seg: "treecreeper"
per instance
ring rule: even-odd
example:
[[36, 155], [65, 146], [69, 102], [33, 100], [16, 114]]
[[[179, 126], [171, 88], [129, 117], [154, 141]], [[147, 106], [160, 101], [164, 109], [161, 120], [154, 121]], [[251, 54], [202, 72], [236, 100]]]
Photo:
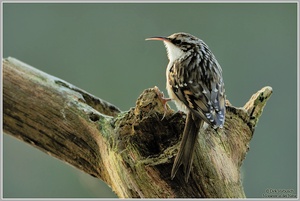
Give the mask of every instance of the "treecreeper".
[[191, 171], [195, 146], [199, 132], [203, 130], [209, 126], [215, 129], [221, 129], [225, 121], [225, 90], [221, 67], [212, 52], [204, 41], [190, 34], [181, 32], [165, 37], [153, 37], [145, 39], [147, 40], [158, 40], [163, 41], [166, 48], [169, 61], [166, 70], [166, 86], [168, 94], [170, 98], [165, 98], [165, 105], [168, 100], [173, 100], [179, 110], [184, 112], [187, 116], [179, 150], [174, 161], [171, 173], [171, 178], [174, 178], [181, 165], [184, 167], [185, 181], [188, 182], [189, 176]]

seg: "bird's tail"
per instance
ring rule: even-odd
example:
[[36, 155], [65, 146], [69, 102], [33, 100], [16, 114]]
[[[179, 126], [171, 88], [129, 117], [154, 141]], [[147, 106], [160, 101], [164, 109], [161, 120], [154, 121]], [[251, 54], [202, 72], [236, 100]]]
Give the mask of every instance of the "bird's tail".
[[180, 145], [180, 147], [174, 162], [171, 173], [171, 178], [172, 180], [175, 176], [178, 170], [182, 163], [184, 165], [185, 179], [186, 183], [188, 180], [192, 165], [194, 151], [196, 142], [197, 142], [197, 138], [199, 131], [203, 124], [203, 122], [200, 118], [196, 117], [190, 112], [188, 112], [184, 130], [182, 139]]

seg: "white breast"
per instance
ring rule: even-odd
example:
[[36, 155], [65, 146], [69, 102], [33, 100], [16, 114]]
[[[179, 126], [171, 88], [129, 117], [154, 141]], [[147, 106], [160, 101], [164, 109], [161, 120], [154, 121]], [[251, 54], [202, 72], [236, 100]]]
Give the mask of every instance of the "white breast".
[[167, 54], [169, 59], [169, 61], [173, 63], [174, 61], [178, 59], [184, 55], [184, 52], [179, 48], [171, 43], [167, 41], [164, 41], [164, 44], [167, 50]]
[[169, 63], [167, 67], [166, 74], [166, 87], [169, 97], [174, 101], [176, 106], [178, 109], [179, 110], [184, 112], [187, 113], [188, 111], [187, 107], [180, 101], [174, 93], [168, 81], [169, 77], [168, 79], [170, 69], [173, 65], [174, 61], [179, 59], [179, 58], [183, 57], [184, 53], [181, 49], [171, 43], [167, 41], [164, 41], [165, 46], [167, 50], [168, 60], [169, 58]]

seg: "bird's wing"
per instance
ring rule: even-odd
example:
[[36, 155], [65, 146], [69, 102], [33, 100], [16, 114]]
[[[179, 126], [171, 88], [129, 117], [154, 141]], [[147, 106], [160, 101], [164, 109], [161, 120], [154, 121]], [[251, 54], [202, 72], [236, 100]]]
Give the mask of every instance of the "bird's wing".
[[225, 117], [225, 93], [224, 86], [221, 69], [219, 65], [212, 54], [211, 57], [213, 58], [198, 59], [201, 57], [199, 56], [192, 55], [187, 57], [180, 60], [175, 61], [173, 65], [170, 69], [169, 76], [169, 83], [177, 97], [196, 115], [214, 127], [222, 127], [224, 123]]

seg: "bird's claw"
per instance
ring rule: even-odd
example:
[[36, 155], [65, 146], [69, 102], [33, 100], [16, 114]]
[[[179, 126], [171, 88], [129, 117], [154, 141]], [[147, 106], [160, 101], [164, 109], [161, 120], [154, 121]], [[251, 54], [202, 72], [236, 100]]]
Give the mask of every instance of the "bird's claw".
[[166, 98], [164, 97], [164, 93], [159, 90], [158, 87], [155, 86], [154, 89], [155, 87], [155, 91], [158, 96], [158, 97], [163, 105], [164, 109], [164, 113], [162, 119], [160, 120], [163, 120], [165, 118], [167, 110], [167, 102], [172, 100], [170, 99], [172, 98]]
[[163, 116], [161, 120], [163, 120], [165, 117], [167, 110], [167, 106], [166, 108], [167, 102], [171, 100], [170, 98], [162, 98], [162, 100], [161, 100], [163, 104], [164, 108], [164, 112]]

